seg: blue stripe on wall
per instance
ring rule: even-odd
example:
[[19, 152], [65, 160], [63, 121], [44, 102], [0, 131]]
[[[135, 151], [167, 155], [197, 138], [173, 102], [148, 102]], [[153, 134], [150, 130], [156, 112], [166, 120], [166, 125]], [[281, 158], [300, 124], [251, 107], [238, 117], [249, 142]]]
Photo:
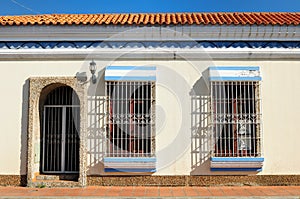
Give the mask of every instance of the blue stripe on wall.
[[258, 76], [252, 77], [218, 77], [213, 76], [209, 77], [209, 80], [212, 81], [261, 81], [262, 79], [263, 78]]
[[150, 169], [139, 169], [123, 168], [118, 168], [120, 169], [116, 168], [105, 168], [104, 171], [107, 172], [152, 172], [150, 173], [156, 172], [156, 169], [148, 168]]
[[106, 162], [156, 162], [156, 158], [114, 158], [110, 157], [108, 158], [104, 158], [103, 161]]
[[211, 161], [214, 162], [263, 162], [264, 160], [264, 158], [262, 157], [211, 157]]
[[211, 168], [211, 171], [246, 171], [251, 172], [249, 171], [256, 172], [261, 172], [262, 170], [262, 168]]
[[238, 66], [231, 66], [233, 67], [229, 66], [211, 66], [210, 65], [209, 70], [254, 70], [259, 71], [260, 67], [256, 66], [244, 66], [246, 67]]
[[107, 65], [106, 70], [156, 70], [156, 67], [154, 66], [108, 66]]
[[105, 76], [105, 80], [108, 81], [112, 80], [117, 81], [123, 81], [121, 80], [126, 81], [156, 81], [156, 76]]

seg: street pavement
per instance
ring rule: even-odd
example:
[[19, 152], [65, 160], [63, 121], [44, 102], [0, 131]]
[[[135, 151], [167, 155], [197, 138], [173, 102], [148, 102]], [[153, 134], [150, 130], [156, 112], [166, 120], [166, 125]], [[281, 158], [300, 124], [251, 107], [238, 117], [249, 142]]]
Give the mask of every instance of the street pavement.
[[221, 198], [225, 199], [236, 198], [249, 198], [258, 199], [263, 198], [290, 199], [300, 199], [300, 186], [228, 186], [206, 187], [154, 187], [148, 186], [144, 187], [140, 186], [89, 186], [85, 188], [35, 188], [6, 186], [0, 187], [0, 199], [32, 198], [51, 199], [57, 198], [61, 199], [94, 198], [124, 198], [128, 199], [139, 198], [149, 198], [153, 199], [160, 198], [213, 198], [217, 199]]

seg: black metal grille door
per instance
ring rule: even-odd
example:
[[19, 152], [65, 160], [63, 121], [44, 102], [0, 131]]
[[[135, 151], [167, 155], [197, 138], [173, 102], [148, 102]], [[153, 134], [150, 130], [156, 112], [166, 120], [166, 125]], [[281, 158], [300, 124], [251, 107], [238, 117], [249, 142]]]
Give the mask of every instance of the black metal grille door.
[[43, 156], [42, 171], [44, 173], [78, 173], [79, 169], [79, 135], [80, 111], [79, 100], [77, 96], [70, 87], [60, 87], [55, 89], [48, 95], [44, 106], [43, 119], [43, 140], [42, 138], [43, 146], [42, 152]]

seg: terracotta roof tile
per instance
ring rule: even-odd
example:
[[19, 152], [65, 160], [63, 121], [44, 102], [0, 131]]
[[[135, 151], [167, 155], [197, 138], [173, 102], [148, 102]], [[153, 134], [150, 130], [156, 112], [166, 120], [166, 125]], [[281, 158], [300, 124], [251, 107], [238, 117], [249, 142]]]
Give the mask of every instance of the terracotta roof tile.
[[138, 23], [139, 24], [143, 23], [145, 16], [144, 14], [140, 14], [139, 18]]
[[136, 14], [54, 14], [19, 16], [0, 16], [0, 26], [41, 25], [100, 25], [104, 24], [125, 25], [138, 25], [142, 24], [146, 25], [150, 24], [152, 25], [157, 24], [162, 25], [191, 24], [204, 25], [208, 24], [215, 25], [224, 25], [222, 24], [231, 25], [254, 25], [252, 24], [261, 25], [300, 25], [300, 12], [288, 13], [270, 12], [272, 13], [156, 13], [142, 14], [144, 13]]

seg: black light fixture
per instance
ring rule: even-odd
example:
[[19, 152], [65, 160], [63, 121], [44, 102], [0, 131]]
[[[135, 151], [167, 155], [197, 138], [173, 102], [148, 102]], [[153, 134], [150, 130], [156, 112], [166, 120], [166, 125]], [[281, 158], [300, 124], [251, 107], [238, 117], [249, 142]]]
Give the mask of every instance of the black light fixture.
[[97, 80], [95, 73], [97, 68], [96, 64], [93, 59], [90, 63], [89, 68], [92, 75], [92, 83], [95, 84]]

